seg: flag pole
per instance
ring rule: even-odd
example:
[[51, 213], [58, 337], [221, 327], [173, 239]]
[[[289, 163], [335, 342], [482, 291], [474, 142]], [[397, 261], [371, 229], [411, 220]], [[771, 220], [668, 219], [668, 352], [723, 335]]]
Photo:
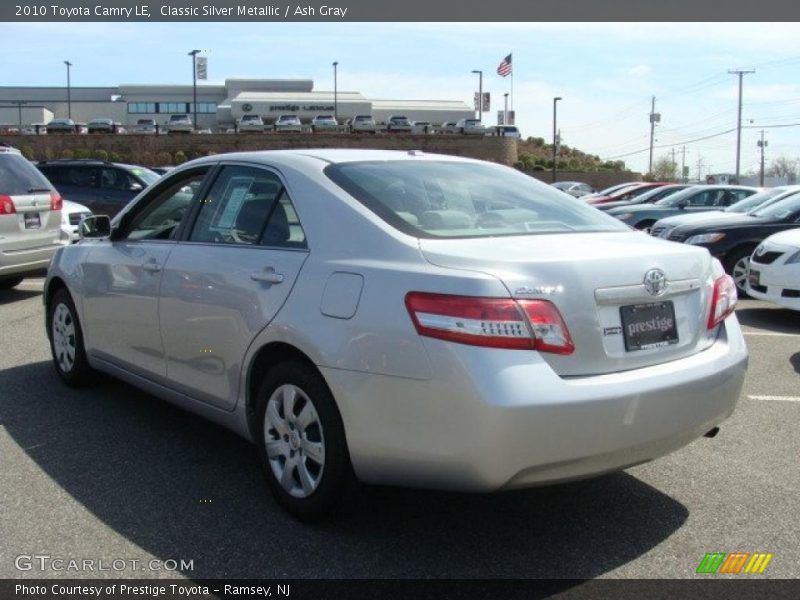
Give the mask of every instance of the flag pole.
[[510, 84], [511, 108], [512, 114], [514, 109], [514, 100], [513, 89], [514, 73], [513, 50], [511, 56], [511, 77]]

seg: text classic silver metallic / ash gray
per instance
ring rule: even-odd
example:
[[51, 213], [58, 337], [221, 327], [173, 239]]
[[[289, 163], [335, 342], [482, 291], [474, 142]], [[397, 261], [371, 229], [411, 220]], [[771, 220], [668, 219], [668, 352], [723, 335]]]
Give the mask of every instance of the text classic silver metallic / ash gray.
[[83, 241], [57, 251], [44, 288], [48, 330], [57, 374], [71, 386], [90, 382], [93, 370], [104, 371], [230, 428], [258, 444], [270, 487], [279, 501], [295, 515], [312, 518], [333, 510], [353, 481], [468, 491], [492, 491], [568, 480], [620, 469], [662, 456], [713, 430], [733, 412], [745, 375], [747, 351], [733, 310], [737, 294], [731, 279], [706, 250], [650, 237], [513, 169], [473, 160], [420, 153], [349, 150], [299, 150], [216, 155], [184, 164], [139, 195], [112, 221], [97, 215], [82, 222]]

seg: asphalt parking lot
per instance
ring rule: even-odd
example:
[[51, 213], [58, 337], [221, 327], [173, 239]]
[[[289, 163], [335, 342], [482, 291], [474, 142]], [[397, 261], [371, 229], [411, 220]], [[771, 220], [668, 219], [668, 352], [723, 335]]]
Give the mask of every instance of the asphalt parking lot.
[[41, 555], [82, 560], [192, 560], [193, 570], [149, 572], [136, 568], [86, 574], [95, 577], [140, 577], [511, 578], [690, 578], [706, 552], [773, 552], [765, 577], [800, 577], [800, 461], [800, 315], [758, 301], [742, 300], [738, 310], [751, 354], [750, 369], [737, 410], [715, 439], [700, 439], [675, 454], [625, 472], [571, 484], [501, 494], [473, 496], [381, 488], [366, 489], [349, 515], [322, 524], [306, 526], [291, 519], [271, 500], [251, 447], [234, 435], [126, 385], [104, 378], [92, 389], [77, 391], [64, 388], [54, 373], [43, 326], [42, 279], [30, 279], [13, 291], [0, 292], [0, 319], [3, 339], [0, 367], [0, 578], [65, 576], [64, 572], [16, 569], [17, 555]]

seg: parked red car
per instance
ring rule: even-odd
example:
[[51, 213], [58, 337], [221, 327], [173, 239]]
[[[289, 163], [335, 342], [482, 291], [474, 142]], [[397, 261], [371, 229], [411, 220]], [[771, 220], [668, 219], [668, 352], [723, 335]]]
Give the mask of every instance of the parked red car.
[[594, 196], [586, 200], [591, 205], [602, 204], [609, 202], [625, 201], [630, 200], [641, 194], [667, 184], [664, 182], [646, 182], [630, 187], [626, 187], [622, 189], [605, 196]]

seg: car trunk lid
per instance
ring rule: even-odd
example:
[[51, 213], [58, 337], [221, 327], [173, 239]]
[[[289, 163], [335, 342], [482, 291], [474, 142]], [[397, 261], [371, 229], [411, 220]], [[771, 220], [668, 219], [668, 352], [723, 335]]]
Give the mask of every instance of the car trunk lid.
[[[493, 275], [502, 281], [512, 297], [522, 299], [538, 298], [552, 301], [562, 314], [575, 345], [575, 351], [569, 355], [542, 354], [554, 370], [562, 376], [594, 375], [638, 368], [678, 359], [700, 351], [713, 343], [713, 332], [707, 332], [706, 323], [712, 293], [713, 279], [711, 257], [704, 249], [665, 242], [642, 233], [617, 232], [495, 237], [474, 239], [421, 239], [420, 248], [427, 261], [438, 266], [479, 271]], [[637, 326], [636, 322], [657, 320], [659, 329], [673, 312], [677, 340], [651, 344], [653, 338], [642, 332], [648, 325]], [[660, 271], [666, 278], [666, 287], [656, 295], [649, 292], [644, 280], [647, 272]], [[635, 329], [623, 332], [623, 319]], [[643, 349], [633, 349], [637, 341], [646, 343]]]

